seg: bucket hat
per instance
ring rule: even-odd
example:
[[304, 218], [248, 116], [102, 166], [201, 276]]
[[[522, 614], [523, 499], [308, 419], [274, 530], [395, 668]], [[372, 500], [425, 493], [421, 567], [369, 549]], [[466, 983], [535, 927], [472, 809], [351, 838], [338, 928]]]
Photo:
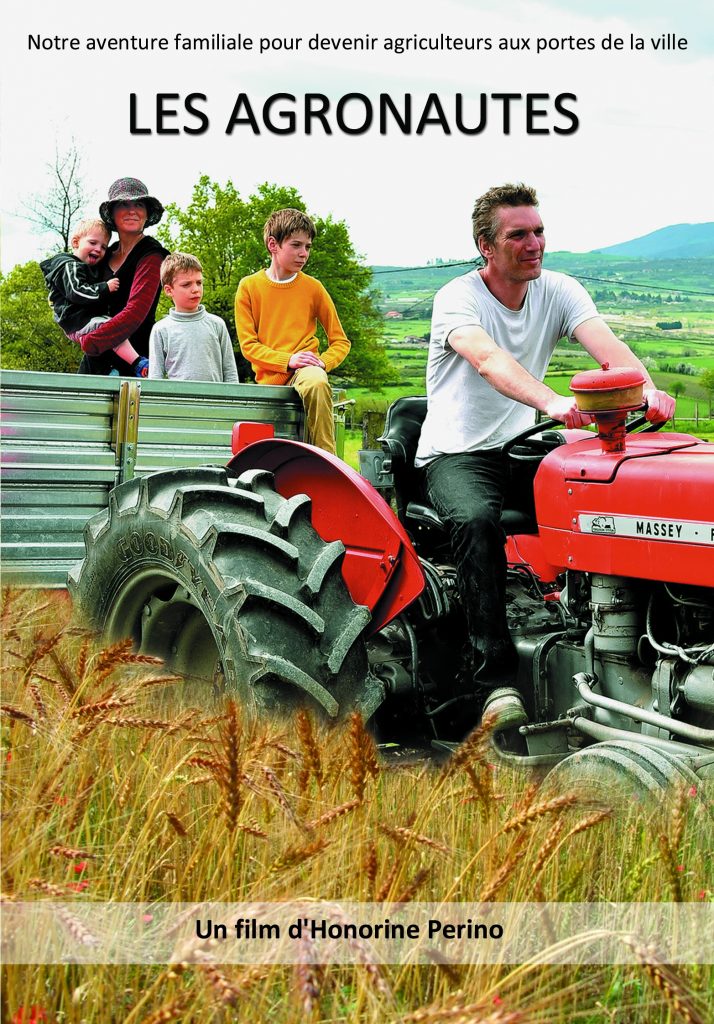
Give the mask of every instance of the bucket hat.
[[159, 222], [164, 212], [164, 207], [156, 198], [148, 194], [148, 190], [144, 183], [138, 179], [130, 177], [125, 177], [116, 180], [109, 188], [108, 199], [99, 206], [99, 213], [102, 220], [110, 229], [115, 229], [112, 213], [115, 204], [124, 201], [142, 201], [147, 208], [147, 227]]

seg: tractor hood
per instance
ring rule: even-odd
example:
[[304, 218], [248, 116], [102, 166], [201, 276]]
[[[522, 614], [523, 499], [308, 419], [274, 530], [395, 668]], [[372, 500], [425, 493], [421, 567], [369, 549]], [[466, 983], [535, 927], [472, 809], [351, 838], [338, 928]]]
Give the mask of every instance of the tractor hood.
[[535, 496], [538, 527], [547, 560], [564, 568], [711, 587], [714, 580], [714, 445], [685, 434], [644, 434], [629, 435], [624, 452], [603, 452], [597, 435], [556, 449], [545, 458], [536, 475]]

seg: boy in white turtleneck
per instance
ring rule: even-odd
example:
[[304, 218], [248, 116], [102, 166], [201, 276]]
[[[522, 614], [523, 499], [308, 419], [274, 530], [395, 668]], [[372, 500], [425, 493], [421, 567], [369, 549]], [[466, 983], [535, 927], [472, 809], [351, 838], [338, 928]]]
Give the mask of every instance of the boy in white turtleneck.
[[165, 293], [172, 299], [174, 306], [166, 317], [152, 327], [149, 345], [149, 378], [236, 383], [239, 381], [234, 354], [226, 326], [222, 319], [207, 312], [201, 302], [203, 294], [202, 266], [196, 257], [187, 253], [175, 252], [166, 257], [161, 266], [161, 282]]

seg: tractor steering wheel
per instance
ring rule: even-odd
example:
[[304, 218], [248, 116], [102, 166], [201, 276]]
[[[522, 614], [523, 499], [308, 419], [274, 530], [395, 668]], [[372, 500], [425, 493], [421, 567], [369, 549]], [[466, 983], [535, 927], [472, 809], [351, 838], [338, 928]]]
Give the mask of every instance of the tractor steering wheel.
[[647, 402], [642, 406], [643, 414], [630, 421], [626, 425], [626, 433], [638, 432], [641, 433], [660, 431], [667, 421], [651, 422], [647, 421], [646, 416], [644, 412], [647, 408]]
[[[555, 435], [551, 434], [549, 439], [532, 437], [532, 435], [551, 430], [555, 427], [563, 427], [562, 421], [554, 419], [546, 419], [525, 429], [506, 441], [502, 448], [503, 454], [513, 460], [520, 462], [539, 462], [551, 451], [560, 444], [565, 442], [561, 435]], [[647, 407], [646, 403], [642, 406], [643, 414], [630, 421], [626, 424], [626, 432], [631, 433], [636, 431], [640, 433], [654, 432], [662, 429], [666, 421], [662, 421], [655, 423], [647, 421], [644, 411]], [[558, 441], [552, 440], [557, 436]]]
[[518, 462], [527, 463], [540, 462], [550, 452], [560, 444], [565, 443], [561, 435], [555, 435], [551, 434], [549, 439], [532, 437], [532, 435], [563, 425], [561, 421], [554, 419], [546, 419], [525, 429], [506, 441], [501, 450], [504, 456]]

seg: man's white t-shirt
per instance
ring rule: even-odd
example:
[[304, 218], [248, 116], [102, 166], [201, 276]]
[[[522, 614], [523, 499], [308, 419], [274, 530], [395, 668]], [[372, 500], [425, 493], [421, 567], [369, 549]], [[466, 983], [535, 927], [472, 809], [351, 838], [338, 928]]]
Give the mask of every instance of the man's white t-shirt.
[[575, 280], [562, 274], [544, 270], [539, 278], [529, 282], [523, 306], [515, 311], [504, 306], [486, 287], [479, 272], [475, 271], [448, 282], [437, 294], [434, 301], [427, 373], [428, 412], [422, 428], [415, 464], [420, 467], [443, 454], [496, 448], [535, 421], [535, 410], [499, 393], [482, 378], [471, 364], [450, 347], [448, 339], [452, 331], [469, 326], [480, 326], [495, 342], [538, 380], [543, 380], [554, 348], [562, 336], [570, 337], [581, 323], [598, 315], [595, 305], [585, 289]]

